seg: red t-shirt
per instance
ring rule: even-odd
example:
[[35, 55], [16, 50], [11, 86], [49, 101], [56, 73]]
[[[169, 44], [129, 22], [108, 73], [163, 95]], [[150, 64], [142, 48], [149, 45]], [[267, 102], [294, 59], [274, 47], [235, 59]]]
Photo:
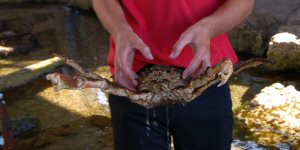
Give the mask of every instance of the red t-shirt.
[[[137, 71], [147, 64], [161, 64], [182, 67], [187, 67], [192, 59], [194, 55], [192, 48], [189, 46], [185, 47], [177, 59], [172, 59], [169, 57], [173, 49], [173, 46], [184, 31], [193, 24], [205, 17], [211, 14], [227, 0], [120, 0], [120, 2], [128, 22], [131, 26], [136, 34], [149, 46], [154, 57], [154, 60], [147, 60], [140, 52], [136, 51], [132, 70]], [[210, 45], [211, 56], [210, 60], [212, 65], [217, 64], [223, 57], [229, 57], [234, 63], [238, 60], [226, 33], [225, 33], [212, 39]], [[114, 75], [114, 67], [115, 47], [113, 39], [111, 39], [111, 47], [108, 59], [108, 63], [111, 67], [111, 70]]]

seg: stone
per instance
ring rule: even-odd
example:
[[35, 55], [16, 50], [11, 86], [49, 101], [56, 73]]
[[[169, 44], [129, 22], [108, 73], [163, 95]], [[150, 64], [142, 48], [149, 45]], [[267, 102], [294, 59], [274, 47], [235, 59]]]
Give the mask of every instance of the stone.
[[89, 120], [90, 124], [91, 124], [99, 128], [110, 127], [111, 125], [111, 119], [106, 116], [97, 115], [93, 115], [89, 117]]
[[244, 23], [235, 28], [229, 32], [229, 37], [232, 43], [233, 47], [237, 53], [250, 54], [254, 55], [255, 56], [263, 56], [264, 54], [264, 41], [262, 33], [259, 32], [248, 26]]
[[3, 30], [5, 25], [3, 24], [5, 24], [4, 21], [0, 20], [0, 31]]
[[61, 65], [63, 64], [63, 60], [57, 57], [53, 57], [39, 62], [31, 65], [29, 65], [23, 68], [18, 71], [6, 76], [0, 77], [0, 89], [1, 91], [17, 87], [21, 85], [23, 85], [35, 79], [45, 73], [55, 69], [56, 67]]
[[92, 0], [0, 0], [0, 4], [18, 4], [27, 2], [30, 3], [37, 3], [42, 4], [42, 3], [46, 4], [53, 3], [62, 3], [68, 6], [79, 8], [84, 10], [88, 10], [92, 9]]
[[[255, 1], [255, 6], [251, 16], [255, 16], [268, 15], [276, 20], [280, 24], [284, 24], [287, 20], [288, 17], [298, 8], [300, 8], [300, 1], [298, 0], [290, 0], [286, 1], [278, 0], [258, 0], [260, 1]], [[267, 21], [266, 23], [268, 23]]]
[[287, 21], [287, 25], [300, 25], [300, 8], [299, 8], [291, 15], [290, 15]]
[[[238, 120], [243, 122], [249, 131], [253, 132], [253, 138], [257, 139], [260, 144], [266, 145], [272, 143], [288, 143], [292, 145], [296, 145], [299, 143], [300, 135], [300, 111], [299, 113], [300, 105], [300, 91], [296, 90], [293, 85], [284, 86], [283, 84], [279, 83], [275, 83], [270, 86], [263, 88], [259, 94], [257, 94], [253, 100], [251, 100], [250, 108], [245, 108], [238, 112], [237, 115]], [[270, 146], [276, 146], [274, 145], [267, 145]]]
[[14, 148], [17, 150], [27, 150], [32, 149], [34, 142], [37, 140], [36, 137], [32, 137], [30, 138], [26, 138], [16, 139], [15, 146]]
[[282, 70], [299, 69], [300, 67], [300, 40], [299, 38], [300, 34], [300, 30], [299, 26], [282, 26], [278, 33], [274, 35], [269, 43], [269, 46], [267, 54], [267, 58], [276, 63], [270, 64], [272, 65], [267, 65], [268, 68], [274, 70]]

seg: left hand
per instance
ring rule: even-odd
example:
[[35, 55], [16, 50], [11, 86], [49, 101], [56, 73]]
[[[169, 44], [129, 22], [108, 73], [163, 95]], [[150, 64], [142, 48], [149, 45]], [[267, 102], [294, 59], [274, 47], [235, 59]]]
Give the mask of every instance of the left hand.
[[190, 27], [184, 32], [181, 35], [178, 40], [175, 44], [173, 48], [173, 50], [170, 56], [170, 57], [174, 59], [178, 57], [182, 51], [184, 47], [189, 45], [193, 48], [194, 52], [194, 57], [188, 66], [183, 73], [182, 78], [185, 79], [188, 77], [192, 77], [192, 79], [194, 79], [200, 76], [207, 68], [207, 67], [211, 66], [210, 61], [210, 44], [211, 36], [208, 28], [207, 28], [199, 23], [196, 23]]

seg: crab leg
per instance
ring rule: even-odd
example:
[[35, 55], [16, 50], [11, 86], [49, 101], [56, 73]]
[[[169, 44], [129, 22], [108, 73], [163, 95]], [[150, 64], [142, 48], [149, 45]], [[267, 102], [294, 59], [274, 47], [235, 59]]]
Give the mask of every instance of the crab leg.
[[274, 63], [268, 59], [264, 58], [254, 58], [246, 61], [240, 61], [233, 66], [234, 70], [233, 74], [235, 75], [239, 73], [240, 71], [250, 68], [258, 66], [265, 63]]
[[150, 92], [144, 93], [140, 93], [138, 94], [131, 91], [127, 89], [121, 87], [103, 78], [100, 80], [90, 80], [80, 76], [70, 76], [63, 74], [58, 73], [55, 73], [51, 74], [47, 74], [46, 79], [51, 81], [53, 86], [54, 86], [55, 91], [58, 91], [64, 89], [75, 89], [94, 88], [98, 88], [104, 92], [109, 93], [114, 95], [127, 97], [133, 102], [146, 107], [153, 107], [152, 101], [160, 101], [159, 97], [155, 96], [155, 94]]
[[196, 89], [204, 87], [208, 84], [212, 82], [214, 82], [215, 83], [220, 81], [219, 78], [220, 75], [221, 79], [221, 80], [220, 84], [218, 86], [225, 84], [231, 75], [233, 71], [233, 65], [230, 59], [228, 58], [223, 58], [219, 63], [212, 67], [207, 69], [204, 73], [194, 80], [190, 82], [190, 83], [187, 88], [183, 89], [187, 92], [189, 92], [191, 93]]
[[80, 73], [80, 74], [86, 78], [94, 80], [102, 80], [103, 78], [97, 74], [92, 72], [89, 72], [84, 69], [78, 64], [72, 60], [62, 55], [55, 53], [51, 53], [55, 56], [59, 57], [64, 60], [66, 64], [70, 66]]
[[230, 59], [226, 58], [225, 58], [216, 65], [211, 68], [210, 68], [202, 75], [198, 78], [192, 81], [191, 82], [186, 88], [180, 89], [175, 89], [172, 93], [174, 94], [172, 95], [177, 95], [178, 99], [182, 99], [181, 101], [187, 102], [192, 100], [203, 93], [206, 89], [212, 85], [217, 83], [220, 82], [218, 86], [218, 87], [224, 85], [228, 80], [232, 74], [236, 75], [237, 74], [241, 71], [252, 67], [255, 67], [262, 64], [267, 63], [271, 63], [268, 59], [262, 58], [256, 58], [245, 61], [238, 62], [237, 64], [233, 65]]

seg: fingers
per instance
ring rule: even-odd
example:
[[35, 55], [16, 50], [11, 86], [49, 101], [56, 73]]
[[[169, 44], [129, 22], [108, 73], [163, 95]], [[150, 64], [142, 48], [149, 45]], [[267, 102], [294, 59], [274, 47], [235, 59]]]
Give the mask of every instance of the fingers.
[[118, 70], [121, 70], [124, 74], [124, 76], [128, 78], [130, 81], [131, 82], [135, 83], [136, 81], [137, 76], [135, 72], [132, 70], [132, 66], [134, 57], [134, 52], [132, 49], [129, 54], [125, 54], [119, 57], [120, 62], [118, 68]]
[[143, 44], [140, 44], [136, 46], [136, 49], [140, 51], [143, 56], [149, 60], [153, 60], [154, 58], [150, 50], [150, 48]]
[[128, 35], [115, 41], [119, 41], [116, 45], [115, 66], [115, 81], [120, 85], [133, 91], [135, 91], [135, 87], [137, 86], [137, 82], [136, 80], [138, 77], [136, 73], [132, 70], [133, 60], [134, 60], [135, 50], [136, 50], [140, 51], [142, 55], [146, 58], [150, 60], [154, 59], [149, 47], [135, 34], [128, 34]]
[[119, 85], [128, 89], [135, 92], [136, 91], [135, 86], [136, 88], [136, 81], [134, 81], [134, 83], [129, 80], [128, 81], [128, 76], [126, 77], [124, 73], [120, 70], [119, 71], [116, 67], [115, 72], [115, 80]]
[[174, 45], [173, 50], [170, 56], [170, 58], [174, 59], [178, 57], [182, 51], [184, 47], [191, 43], [191, 38], [190, 36], [186, 36], [184, 33], [182, 36], [181, 35], [179, 39]]
[[190, 76], [194, 79], [196, 78], [205, 71], [208, 66], [210, 66], [210, 53], [208, 48], [207, 47], [203, 47], [199, 48], [201, 46], [194, 46], [195, 48], [195, 53], [194, 57], [187, 68], [185, 70], [183, 73], [182, 78], [185, 79]]
[[191, 75], [192, 79], [193, 80], [197, 78], [207, 70], [207, 69], [210, 65], [210, 61], [202, 61], [200, 66], [196, 69], [194, 73]]

